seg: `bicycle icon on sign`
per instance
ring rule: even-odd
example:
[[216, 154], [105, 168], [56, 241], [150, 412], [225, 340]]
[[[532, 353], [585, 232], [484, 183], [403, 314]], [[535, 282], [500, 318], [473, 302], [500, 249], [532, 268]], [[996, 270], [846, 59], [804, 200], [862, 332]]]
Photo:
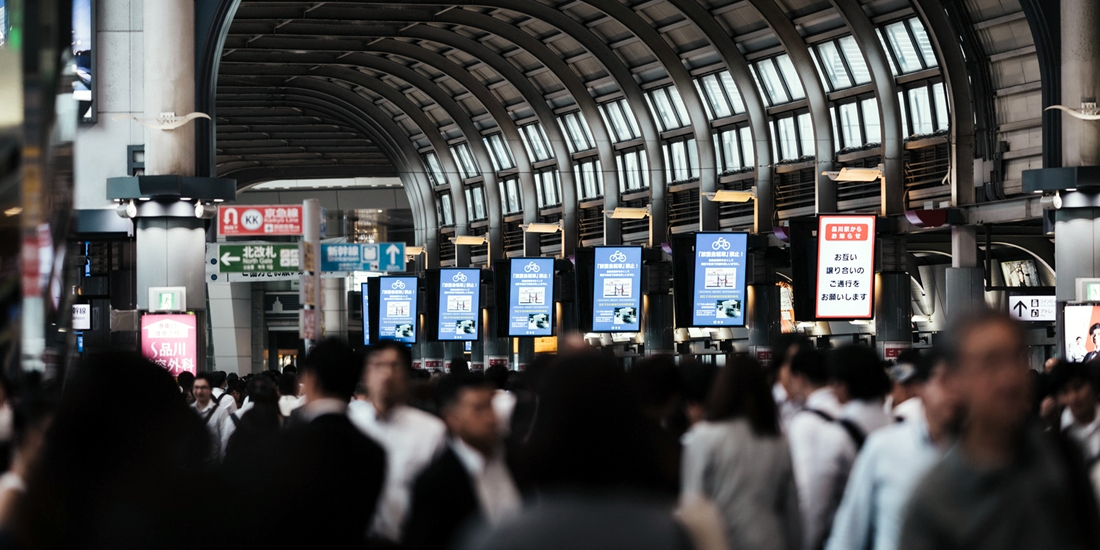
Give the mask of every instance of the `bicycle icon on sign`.
[[540, 266], [532, 261], [527, 264], [524, 268], [524, 271], [528, 273], [538, 273], [540, 270]]
[[711, 246], [713, 250], [729, 250], [731, 245], [729, 241], [723, 237], [719, 237], [713, 242]]
[[392, 283], [391, 288], [397, 290], [405, 289], [406, 287], [405, 283], [401, 280], [397, 280]]
[[462, 272], [458, 272], [452, 278], [453, 282], [466, 282], [467, 280], [467, 276], [463, 273]]
[[618, 250], [611, 254], [609, 258], [610, 262], [615, 263], [624, 263], [627, 259], [626, 255], [620, 250]]

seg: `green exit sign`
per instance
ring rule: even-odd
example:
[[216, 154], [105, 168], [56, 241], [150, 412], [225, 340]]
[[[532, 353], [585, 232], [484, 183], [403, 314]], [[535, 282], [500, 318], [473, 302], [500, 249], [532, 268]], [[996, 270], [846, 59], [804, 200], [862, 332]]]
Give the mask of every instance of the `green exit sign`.
[[220, 273], [287, 272], [300, 272], [299, 255], [299, 245], [295, 243], [281, 244], [220, 245], [216, 257], [211, 259], [211, 263], [216, 263]]

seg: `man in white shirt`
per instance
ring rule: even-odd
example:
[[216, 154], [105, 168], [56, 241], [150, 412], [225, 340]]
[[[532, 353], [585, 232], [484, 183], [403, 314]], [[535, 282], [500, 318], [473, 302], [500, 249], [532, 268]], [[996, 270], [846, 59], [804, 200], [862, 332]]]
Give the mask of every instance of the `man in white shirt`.
[[1058, 404], [1064, 408], [1061, 417], [1061, 430], [1081, 448], [1085, 462], [1089, 464], [1100, 458], [1100, 405], [1088, 364], [1059, 362], [1050, 373], [1051, 389], [1057, 399]]
[[223, 414], [227, 416], [237, 411], [238, 407], [234, 398], [227, 390], [227, 374], [223, 371], [211, 372], [212, 398], [218, 404], [218, 408], [226, 410]]
[[463, 530], [478, 522], [494, 526], [515, 515], [521, 506], [520, 495], [505, 460], [498, 421], [493, 409], [494, 387], [477, 373], [445, 377], [439, 384], [440, 409], [450, 435], [447, 448], [418, 478], [414, 486], [411, 511], [405, 530], [404, 540], [409, 550], [426, 550], [452, 547]]
[[411, 489], [416, 478], [444, 448], [446, 437], [446, 428], [440, 419], [428, 413], [410, 407], [405, 404], [411, 360], [409, 350], [401, 344], [391, 341], [383, 341], [370, 349], [366, 358], [364, 378], [368, 393], [368, 401], [352, 401], [348, 408], [348, 416], [357, 427], [385, 449], [387, 457], [386, 480], [370, 530], [371, 537], [399, 543], [409, 506]]
[[775, 381], [773, 385], [772, 392], [778, 408], [780, 428], [786, 434], [792, 417], [805, 405], [802, 401], [792, 395], [791, 384], [790, 363], [794, 356], [799, 352], [810, 347], [810, 341], [803, 335], [790, 333], [781, 335], [773, 341], [771, 347], [774, 366]]
[[900, 354], [895, 365], [889, 368], [889, 374], [893, 384], [890, 396], [888, 397], [886, 412], [896, 421], [919, 420], [923, 415], [922, 404], [918, 393], [924, 382], [915, 378], [918, 364], [921, 360], [920, 351], [909, 349]]
[[[221, 455], [222, 429], [228, 415], [228, 410], [220, 405], [218, 400], [213, 398], [213, 373], [201, 372], [196, 377], [192, 390], [195, 400], [191, 407], [200, 415], [210, 434], [213, 448], [212, 461]], [[227, 399], [228, 401], [232, 401], [231, 397]]]

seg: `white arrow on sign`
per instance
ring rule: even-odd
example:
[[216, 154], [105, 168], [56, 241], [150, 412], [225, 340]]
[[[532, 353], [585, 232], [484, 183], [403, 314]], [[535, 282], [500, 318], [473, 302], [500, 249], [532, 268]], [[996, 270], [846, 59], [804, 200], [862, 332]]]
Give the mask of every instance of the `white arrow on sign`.
[[225, 210], [223, 222], [226, 225], [237, 225], [239, 220], [238, 213], [235, 208], [226, 208]]
[[390, 258], [390, 264], [396, 264], [398, 256], [402, 254], [401, 249], [394, 244], [392, 244], [386, 249], [386, 253]]
[[228, 251], [221, 256], [221, 260], [224, 265], [229, 266], [233, 262], [241, 261], [241, 257], [235, 256], [231, 256]]

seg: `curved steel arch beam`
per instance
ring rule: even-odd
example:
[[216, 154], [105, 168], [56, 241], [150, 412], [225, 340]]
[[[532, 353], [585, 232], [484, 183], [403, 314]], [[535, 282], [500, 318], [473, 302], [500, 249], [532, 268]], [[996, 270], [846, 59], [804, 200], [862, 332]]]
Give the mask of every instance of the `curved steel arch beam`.
[[[443, 89], [422, 74], [402, 64], [376, 56], [366, 55], [367, 51], [393, 53], [428, 64], [453, 78], [456, 71], [468, 76], [468, 72], [453, 64], [442, 66], [436, 64], [442, 56], [436, 54], [426, 55], [427, 51], [419, 47], [389, 39], [382, 39], [369, 45], [365, 51], [347, 56], [343, 60], [393, 75], [419, 89], [439, 105], [459, 127], [465, 136], [469, 147], [482, 168], [481, 172], [484, 180], [484, 187], [489, 203], [489, 228], [490, 250], [498, 251], [498, 257], [503, 257], [503, 221], [498, 183], [489, 152], [482, 139], [482, 135], [456, 100]], [[481, 96], [474, 95], [480, 100], [493, 97], [486, 88]], [[462, 179], [458, 177], [459, 192], [463, 191]], [[461, 248], [462, 252], [468, 255], [469, 249]], [[505, 118], [504, 123], [511, 123], [511, 118]], [[463, 193], [462, 202], [465, 209], [465, 197]], [[503, 121], [497, 120], [498, 127]]]
[[231, 23], [242, 0], [195, 0], [195, 61], [196, 110], [211, 116], [211, 120], [199, 119], [195, 121], [196, 175], [202, 177], [210, 177], [216, 174], [216, 163], [214, 149], [216, 128], [215, 117], [217, 78], [219, 71], [222, 51]]
[[975, 200], [973, 165], [975, 146], [975, 129], [973, 104], [970, 97], [971, 84], [964, 55], [953, 30], [953, 25], [940, 0], [923, 0], [912, 4], [922, 18], [924, 26], [941, 61], [941, 72], [945, 82], [951, 118], [950, 127], [952, 202], [956, 206], [973, 204]]
[[815, 169], [816, 187], [815, 213], [837, 212], [837, 195], [836, 184], [822, 172], [833, 169], [835, 152], [832, 119], [829, 110], [829, 100], [813, 58], [805, 41], [791, 20], [774, 0], [749, 0], [773, 31], [788, 54], [799, 75], [806, 97], [814, 127], [816, 167]]
[[881, 195], [880, 215], [902, 214], [905, 210], [903, 153], [904, 137], [901, 125], [901, 107], [897, 95], [898, 90], [886, 54], [870, 19], [857, 0], [830, 0], [850, 30], [865, 58], [871, 74], [872, 84], [880, 103], [880, 115], [883, 137], [883, 187]]
[[701, 30], [722, 57], [744, 101], [754, 142], [754, 150], [756, 157], [756, 174], [757, 196], [755, 202], [755, 233], [771, 232], [773, 226], [774, 202], [772, 156], [772, 146], [766, 106], [752, 75], [750, 66], [738, 47], [711, 13], [695, 0], [668, 0]]

